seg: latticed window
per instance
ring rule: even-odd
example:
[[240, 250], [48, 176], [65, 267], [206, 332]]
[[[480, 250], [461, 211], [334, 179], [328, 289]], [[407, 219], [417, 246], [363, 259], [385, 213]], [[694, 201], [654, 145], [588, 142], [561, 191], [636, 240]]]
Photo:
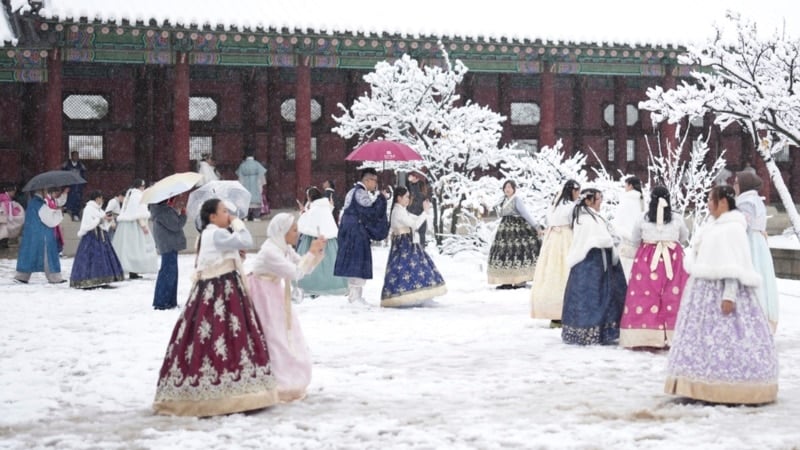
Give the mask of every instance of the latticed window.
[[615, 144], [614, 140], [610, 139], [608, 140], [607, 141], [607, 158], [609, 162], [613, 162], [615, 159]]
[[[296, 100], [292, 98], [286, 100], [281, 104], [280, 111], [283, 119], [289, 122], [296, 122]], [[316, 122], [322, 116], [322, 106], [317, 100], [313, 99], [311, 101], [310, 110], [311, 122]]]
[[631, 126], [635, 124], [639, 119], [639, 111], [636, 106], [632, 104], [628, 104], [626, 107], [626, 125]]
[[209, 155], [213, 154], [213, 138], [210, 136], [190, 136], [189, 149], [190, 160], [194, 160], [197, 161], [201, 159], [203, 155]]
[[67, 95], [62, 104], [62, 111], [69, 119], [76, 120], [95, 120], [104, 118], [108, 114], [109, 106], [108, 102], [104, 96], [100, 95], [76, 95]]
[[628, 162], [636, 160], [635, 159], [635, 140], [629, 138], [626, 142], [626, 159]]
[[[296, 160], [296, 152], [295, 137], [287, 137], [285, 140], [285, 155], [287, 160]], [[317, 160], [317, 138], [311, 138], [311, 156], [312, 160]]]
[[525, 151], [529, 154], [532, 155], [538, 152], [538, 139], [520, 139], [514, 141], [517, 148]]
[[78, 152], [80, 159], [91, 160], [103, 160], [103, 144], [104, 140], [102, 135], [68, 135], [68, 154], [71, 154], [74, 150]]
[[202, 121], [206, 122], [211, 121], [218, 115], [218, 109], [216, 101], [209, 97], [190, 97], [189, 102], [189, 121]]
[[537, 125], [540, 121], [540, 107], [535, 103], [511, 103], [511, 107], [510, 112], [512, 125]]

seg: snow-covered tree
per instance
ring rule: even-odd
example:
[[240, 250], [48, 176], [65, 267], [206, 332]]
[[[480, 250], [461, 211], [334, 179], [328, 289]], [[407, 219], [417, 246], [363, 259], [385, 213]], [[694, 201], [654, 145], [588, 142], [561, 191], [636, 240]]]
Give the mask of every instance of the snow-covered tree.
[[[344, 114], [334, 118], [338, 124], [333, 130], [345, 139], [356, 137], [359, 144], [380, 138], [405, 143], [420, 153], [436, 198], [437, 207], [434, 228], [439, 244], [443, 234], [456, 234], [461, 220], [468, 220], [477, 213], [471, 210], [479, 206], [475, 200], [476, 184], [485, 184], [489, 181], [480, 181], [481, 174], [496, 166], [503, 157], [520, 151], [508, 146], [500, 147], [499, 142], [505, 117], [489, 109], [470, 102], [460, 105], [460, 97], [456, 92], [457, 85], [462, 82], [468, 68], [460, 61], [451, 62], [444, 51], [443, 67], [435, 66], [420, 67], [417, 61], [406, 55], [391, 64], [385, 61], [377, 64], [374, 71], [364, 76], [371, 90], [357, 99], [350, 108], [339, 104]], [[403, 169], [415, 166], [407, 163], [390, 163], [385, 166], [390, 169]]]
[[715, 180], [725, 165], [724, 152], [718, 156], [710, 166], [705, 163], [707, 155], [710, 150], [706, 141], [699, 137], [693, 142], [687, 156], [686, 143], [689, 134], [684, 134], [680, 142], [676, 146], [669, 142], [664, 143], [659, 139], [655, 148], [648, 142], [649, 159], [648, 166], [648, 185], [652, 187], [658, 185], [664, 186], [669, 190], [673, 211], [689, 218], [692, 223], [691, 233], [695, 232], [708, 215], [706, 200]]
[[797, 92], [800, 79], [800, 41], [777, 33], [768, 38], [762, 38], [757, 31], [756, 24], [733, 13], [728, 13], [728, 23], [734, 30], [719, 26], [714, 38], [701, 47], [689, 47], [688, 53], [678, 59], [683, 64], [695, 65], [705, 70], [692, 72], [692, 83], [684, 82], [676, 88], [665, 91], [662, 87], [650, 88], [647, 93], [649, 100], [640, 103], [640, 107], [651, 111], [654, 123], [662, 122], [677, 123], [686, 117], [693, 118], [702, 117], [709, 112], [714, 115], [715, 124], [723, 129], [735, 121], [751, 134], [761, 157], [764, 161], [773, 183], [789, 216], [796, 236], [800, 239], [800, 218], [781, 174], [773, 158], [774, 153], [785, 150], [789, 145], [800, 146], [800, 97]]

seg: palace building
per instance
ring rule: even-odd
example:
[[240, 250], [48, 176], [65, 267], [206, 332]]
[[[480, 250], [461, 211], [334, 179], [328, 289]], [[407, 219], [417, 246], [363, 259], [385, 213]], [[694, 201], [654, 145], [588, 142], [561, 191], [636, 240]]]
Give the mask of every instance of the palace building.
[[[172, 173], [191, 170], [201, 154], [212, 153], [223, 178], [232, 179], [246, 147], [254, 149], [256, 158], [268, 167], [269, 201], [275, 207], [292, 206], [305, 187], [332, 178], [342, 191], [355, 179], [355, 164], [343, 161], [355, 144], [332, 133], [333, 115], [342, 114], [337, 104], [349, 105], [369, 88], [361, 78], [379, 62], [408, 54], [425, 64], [441, 64], [440, 40], [452, 59], [461, 59], [470, 70], [459, 90], [462, 97], [506, 115], [502, 143], [514, 142], [530, 151], [562, 140], [567, 153], [593, 151], [608, 168], [646, 176], [649, 143], [658, 146], [649, 113], [636, 107], [651, 86], [673, 87], [689, 75], [690, 67], [679, 65], [676, 58], [684, 49], [677, 45], [619, 44], [404, 34], [389, 32], [337, 32], [289, 27], [236, 27], [228, 23], [189, 25], [119, 15], [113, 19], [54, 16], [34, 0], [15, 10], [13, 0], [3, 0], [2, 20], [8, 28], [0, 49], [0, 180], [21, 182], [37, 173], [59, 167], [75, 149], [89, 169], [89, 188], [109, 193], [125, 189], [135, 177], [154, 181]], [[720, 131], [707, 119], [685, 124], [691, 136], [709, 132], [710, 158], [725, 150], [730, 171], [740, 170], [751, 163], [766, 180], [764, 165], [754, 155], [752, 138], [735, 125]], [[800, 160], [794, 147], [779, 157], [779, 166], [795, 198], [800, 195]], [[674, 127], [661, 126], [662, 135], [674, 135]]]

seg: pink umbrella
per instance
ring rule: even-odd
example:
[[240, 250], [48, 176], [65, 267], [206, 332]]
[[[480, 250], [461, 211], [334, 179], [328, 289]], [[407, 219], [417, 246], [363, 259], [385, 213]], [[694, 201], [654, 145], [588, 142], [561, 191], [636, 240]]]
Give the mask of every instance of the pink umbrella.
[[363, 144], [350, 153], [345, 159], [349, 161], [411, 161], [423, 159], [417, 152], [407, 145], [402, 143], [384, 140], [377, 140]]

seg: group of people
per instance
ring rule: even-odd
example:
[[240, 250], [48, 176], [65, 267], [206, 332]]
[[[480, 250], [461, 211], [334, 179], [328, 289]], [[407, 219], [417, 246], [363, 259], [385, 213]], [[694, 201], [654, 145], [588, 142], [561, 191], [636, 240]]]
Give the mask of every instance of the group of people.
[[[514, 199], [514, 184], [505, 184], [506, 198], [501, 208], [502, 220], [490, 255], [489, 278], [496, 283], [500, 272], [508, 284], [531, 279], [532, 318], [551, 319], [551, 327], [561, 327], [562, 340], [570, 345], [616, 344], [633, 349], [670, 349], [666, 392], [710, 402], [759, 404], [774, 401], [777, 394], [777, 356], [773, 336], [778, 321], [776, 280], [766, 239], [766, 210], [758, 191], [762, 181], [752, 172], [738, 172], [733, 186], [714, 186], [708, 198], [709, 219], [695, 234], [689, 256], [683, 253], [689, 234], [682, 215], [672, 212], [669, 190], [662, 186], [653, 187], [647, 199], [637, 178], [629, 178], [612, 222], [600, 216], [603, 193], [593, 188], [582, 189], [576, 181], [568, 180], [550, 208], [538, 258], [537, 224], [529, 218], [523, 204]], [[499, 272], [504, 267], [516, 269]]]
[[[244, 154], [245, 158], [238, 166], [235, 173], [239, 182], [250, 192], [251, 196], [249, 208], [247, 216], [247, 220], [252, 221], [259, 221], [262, 216], [270, 214], [270, 208], [267, 199], [266, 185], [267, 183], [266, 175], [268, 171], [266, 167], [254, 158], [255, 152], [253, 149], [245, 149]], [[216, 166], [216, 160], [212, 154], [203, 154], [198, 162], [197, 171], [202, 177], [199, 185], [203, 185], [221, 179], [221, 175]]]

